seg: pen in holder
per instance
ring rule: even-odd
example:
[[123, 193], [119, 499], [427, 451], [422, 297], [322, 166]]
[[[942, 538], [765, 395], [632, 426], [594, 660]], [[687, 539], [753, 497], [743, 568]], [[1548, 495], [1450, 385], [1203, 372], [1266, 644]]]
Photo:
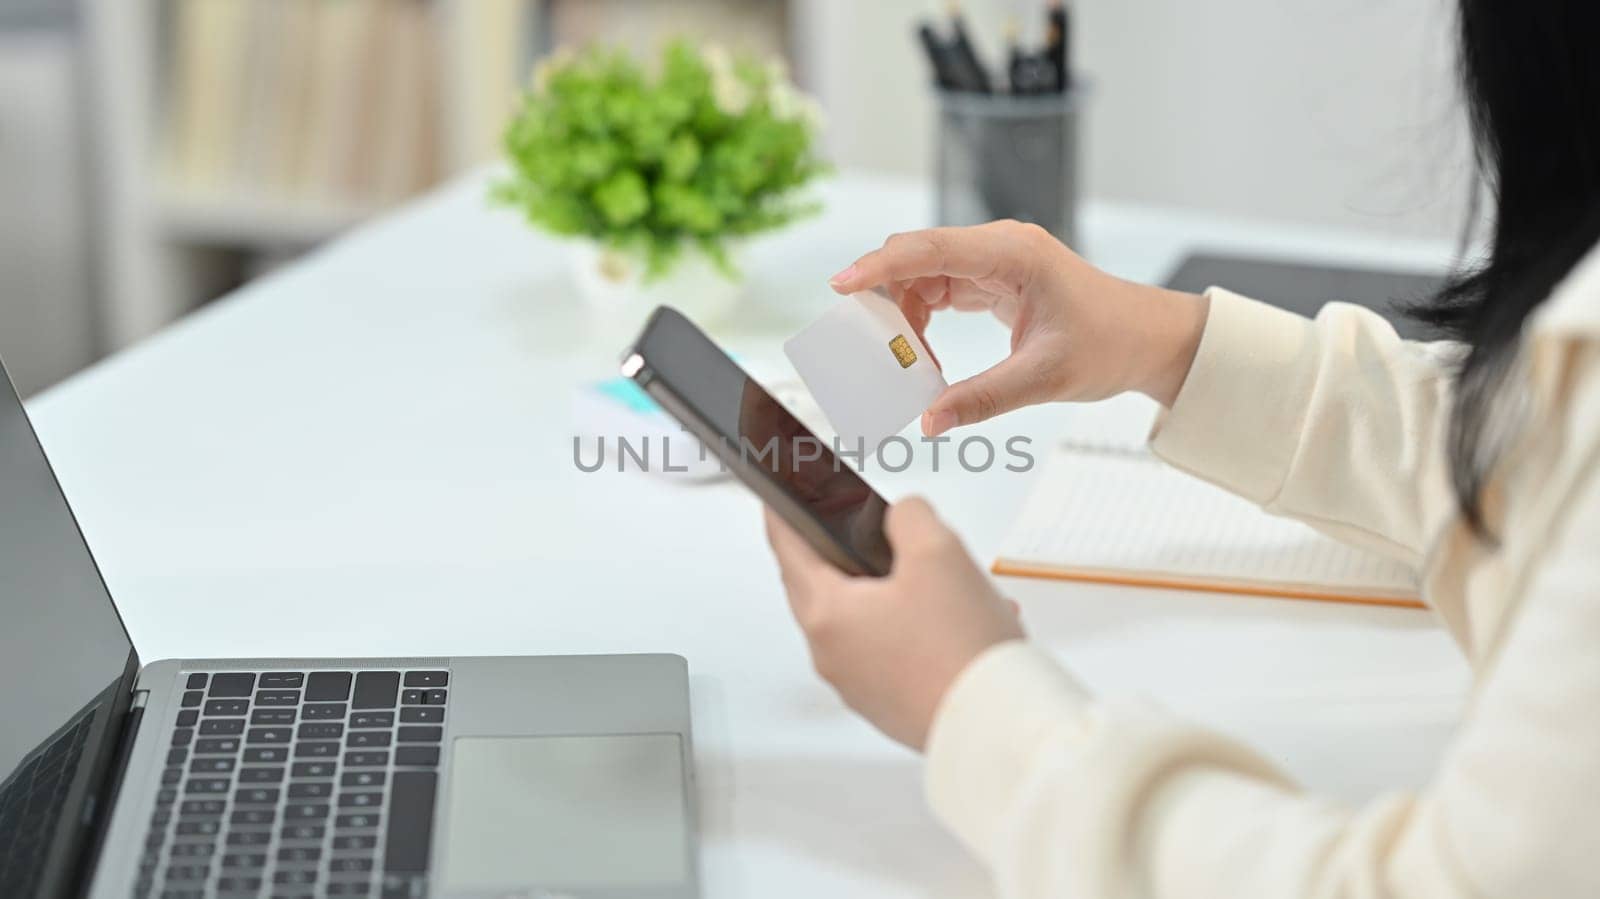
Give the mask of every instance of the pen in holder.
[[937, 218], [940, 225], [969, 225], [1008, 218], [1039, 224], [1069, 246], [1078, 248], [1077, 218], [1080, 168], [1080, 121], [1087, 91], [1081, 82], [1062, 93], [1015, 95], [938, 90], [937, 179]]

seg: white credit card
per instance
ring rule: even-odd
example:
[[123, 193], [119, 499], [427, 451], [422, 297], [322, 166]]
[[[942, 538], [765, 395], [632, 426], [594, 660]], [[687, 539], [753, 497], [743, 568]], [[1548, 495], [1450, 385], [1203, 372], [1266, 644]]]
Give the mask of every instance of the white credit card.
[[948, 385], [932, 357], [893, 301], [874, 293], [859, 293], [841, 299], [821, 317], [785, 343], [785, 352], [845, 447], [852, 448], [861, 440], [869, 452], [916, 420]]

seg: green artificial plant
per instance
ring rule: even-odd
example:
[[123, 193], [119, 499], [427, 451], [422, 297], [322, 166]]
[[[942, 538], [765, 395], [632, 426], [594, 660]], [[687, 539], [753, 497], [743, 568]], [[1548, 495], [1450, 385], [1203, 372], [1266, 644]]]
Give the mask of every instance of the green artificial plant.
[[657, 72], [648, 72], [623, 51], [595, 46], [578, 52], [557, 54], [541, 66], [503, 140], [513, 173], [493, 186], [494, 198], [521, 211], [532, 225], [557, 235], [590, 238], [614, 250], [639, 253], [646, 261], [647, 280], [665, 274], [687, 246], [697, 246], [729, 277], [736, 275], [728, 253], [728, 241], [783, 226], [817, 209], [796, 191], [827, 168], [816, 154], [817, 120], [814, 104], [791, 86], [781, 66], [679, 41], [666, 46]]

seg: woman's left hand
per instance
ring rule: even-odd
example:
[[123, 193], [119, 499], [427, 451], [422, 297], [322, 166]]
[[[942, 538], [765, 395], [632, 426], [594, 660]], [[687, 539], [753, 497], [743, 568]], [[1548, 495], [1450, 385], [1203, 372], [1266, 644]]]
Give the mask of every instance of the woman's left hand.
[[923, 748], [937, 707], [957, 675], [982, 652], [995, 644], [1023, 637], [1016, 605], [1001, 596], [952, 531], [939, 520], [925, 500], [909, 499], [890, 506], [884, 528], [895, 554], [892, 572], [885, 578], [851, 577], [833, 567], [769, 509], [766, 513], [768, 537], [778, 560], [794, 615], [806, 635], [816, 671], [838, 691], [846, 703], [890, 737], [918, 751]]

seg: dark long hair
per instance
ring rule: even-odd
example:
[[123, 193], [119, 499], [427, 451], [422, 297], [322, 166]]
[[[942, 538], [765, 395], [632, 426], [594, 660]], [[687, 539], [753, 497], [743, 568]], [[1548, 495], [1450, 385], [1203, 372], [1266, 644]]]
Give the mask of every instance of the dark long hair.
[[1467, 521], [1480, 536], [1491, 537], [1482, 511], [1483, 490], [1502, 444], [1495, 409], [1517, 353], [1522, 330], [1529, 317], [1600, 238], [1600, 0], [1459, 0], [1459, 69], [1485, 189], [1493, 200], [1493, 224], [1487, 259], [1449, 281], [1437, 296], [1412, 308], [1412, 314], [1469, 347], [1459, 370], [1448, 440], [1454, 490]]

